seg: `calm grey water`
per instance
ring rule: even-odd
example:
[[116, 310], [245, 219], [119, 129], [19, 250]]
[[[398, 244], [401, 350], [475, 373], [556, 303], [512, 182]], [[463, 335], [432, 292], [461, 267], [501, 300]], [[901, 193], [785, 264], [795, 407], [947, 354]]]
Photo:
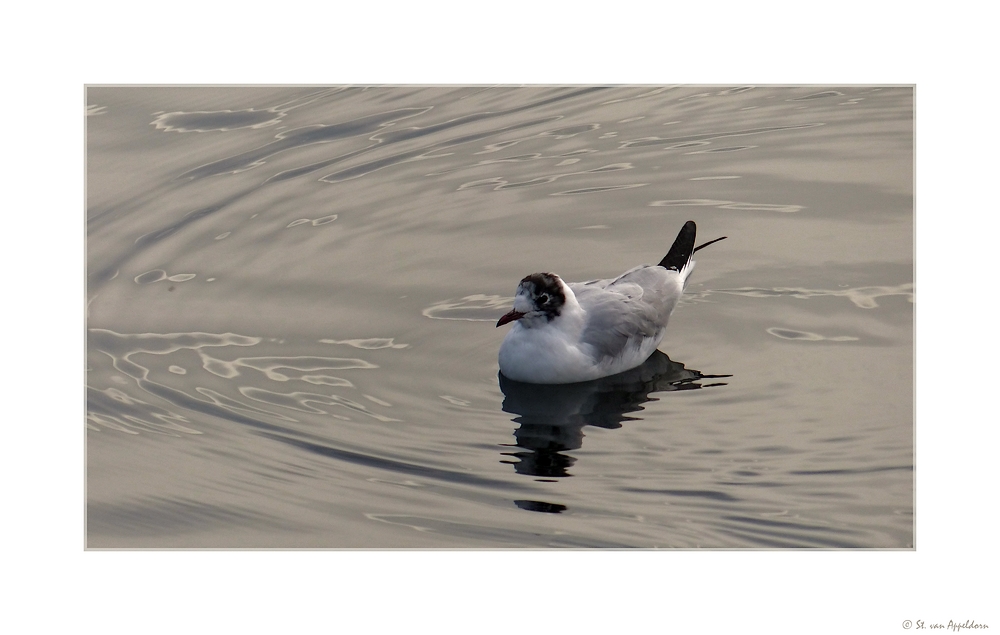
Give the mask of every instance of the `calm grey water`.
[[[905, 87], [477, 87], [207, 88], [90, 87], [87, 91], [87, 547], [512, 547], [913, 548], [913, 90]], [[698, 222], [699, 241], [730, 237], [704, 250], [659, 352], [637, 371], [591, 384], [556, 387], [522, 386], [499, 378], [496, 353], [507, 328], [495, 329], [523, 275], [548, 270], [575, 281], [616, 275], [639, 263], [657, 262], [687, 219]]]

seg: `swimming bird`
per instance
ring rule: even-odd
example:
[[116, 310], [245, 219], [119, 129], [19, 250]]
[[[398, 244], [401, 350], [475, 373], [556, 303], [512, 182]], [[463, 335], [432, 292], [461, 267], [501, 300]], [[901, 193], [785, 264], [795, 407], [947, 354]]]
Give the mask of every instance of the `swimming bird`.
[[513, 309], [498, 320], [497, 327], [514, 322], [500, 346], [498, 358], [501, 373], [511, 380], [540, 384], [563, 384], [594, 380], [629, 370], [642, 364], [657, 348], [664, 336], [669, 317], [680, 298], [695, 264], [691, 257], [697, 251], [726, 237], [719, 238], [695, 247], [696, 223], [687, 220], [665, 257], [656, 265], [641, 265], [627, 271], [616, 278], [568, 284], [554, 273], [534, 273], [521, 280], [515, 296]]

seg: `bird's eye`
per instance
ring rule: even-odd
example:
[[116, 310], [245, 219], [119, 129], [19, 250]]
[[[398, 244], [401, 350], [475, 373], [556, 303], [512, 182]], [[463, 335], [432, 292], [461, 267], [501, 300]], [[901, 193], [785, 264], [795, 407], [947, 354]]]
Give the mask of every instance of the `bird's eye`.
[[538, 300], [540, 304], [544, 304], [548, 303], [550, 297], [546, 294], [540, 294], [542, 295], [538, 296]]

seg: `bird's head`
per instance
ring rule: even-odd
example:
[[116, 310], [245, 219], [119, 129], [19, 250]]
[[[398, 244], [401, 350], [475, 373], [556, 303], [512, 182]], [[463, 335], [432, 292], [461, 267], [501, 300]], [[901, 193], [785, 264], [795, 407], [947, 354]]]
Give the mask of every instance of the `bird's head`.
[[566, 292], [572, 293], [557, 275], [550, 273], [535, 273], [526, 277], [520, 282], [515, 297], [513, 310], [504, 315], [497, 323], [497, 327], [518, 320], [524, 320], [523, 325], [528, 327], [549, 322], [558, 316], [566, 302]]

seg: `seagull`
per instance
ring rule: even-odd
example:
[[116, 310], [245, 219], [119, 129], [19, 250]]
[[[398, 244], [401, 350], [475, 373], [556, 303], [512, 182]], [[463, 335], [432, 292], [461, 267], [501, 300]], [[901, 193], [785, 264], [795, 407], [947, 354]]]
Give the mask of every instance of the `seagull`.
[[515, 381], [538, 384], [566, 384], [593, 380], [617, 374], [639, 366], [652, 355], [663, 338], [669, 317], [681, 296], [695, 264], [692, 257], [695, 252], [726, 237], [722, 237], [695, 247], [696, 223], [687, 220], [669, 251], [657, 265], [641, 265], [627, 271], [616, 278], [568, 284], [554, 273], [534, 273], [521, 280], [515, 296], [513, 309], [498, 320], [497, 327], [514, 322], [500, 346], [498, 360], [502, 376]]

